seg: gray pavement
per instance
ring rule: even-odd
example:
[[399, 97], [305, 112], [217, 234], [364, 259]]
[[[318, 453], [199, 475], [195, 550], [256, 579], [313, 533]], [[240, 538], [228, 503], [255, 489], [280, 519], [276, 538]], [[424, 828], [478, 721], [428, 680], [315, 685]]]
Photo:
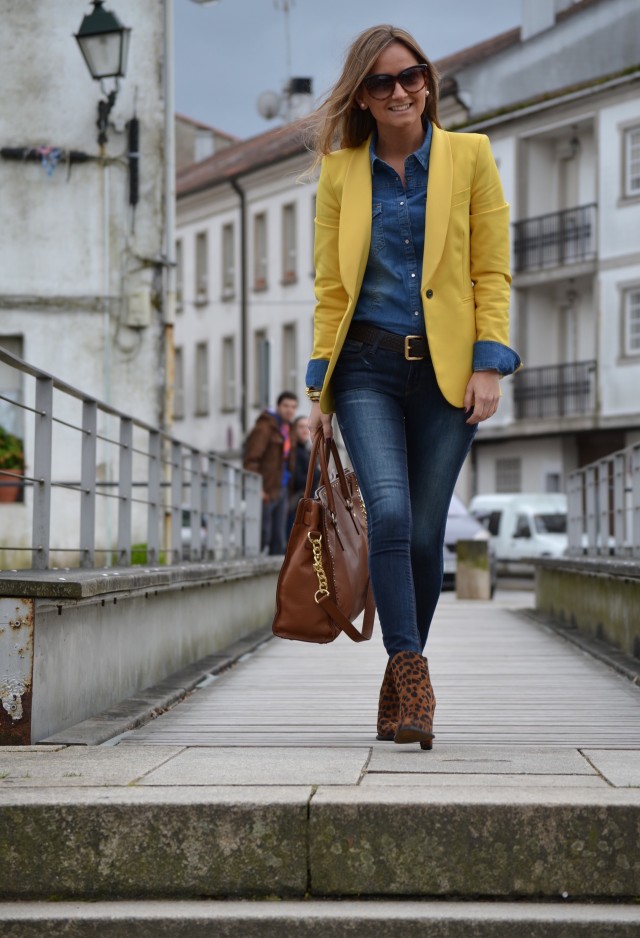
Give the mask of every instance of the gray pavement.
[[[191, 899], [196, 897], [322, 899], [364, 896], [403, 900], [403, 911], [418, 927], [443, 915], [442, 936], [469, 934], [471, 916], [457, 928], [454, 897], [492, 902], [528, 898], [534, 900], [526, 912], [513, 910], [512, 927], [531, 918], [531, 936], [552, 915], [561, 935], [631, 934], [640, 924], [640, 909], [632, 903], [622, 908], [575, 906], [568, 913], [543, 908], [537, 901], [626, 902], [637, 895], [640, 878], [640, 688], [548, 627], [520, 613], [533, 604], [530, 592], [504, 591], [491, 602], [460, 601], [445, 593], [438, 609], [429, 646], [430, 667], [437, 697], [434, 750], [375, 741], [377, 693], [386, 657], [379, 636], [357, 647], [343, 637], [327, 647], [274, 640], [248, 642], [234, 666], [220, 672], [214, 662], [183, 700], [145, 724], [121, 733], [121, 716], [115, 717], [111, 737], [103, 745], [49, 745], [0, 749], [0, 852], [12, 856], [0, 885], [0, 899]], [[140, 907], [130, 932], [116, 925], [94, 934], [200, 934], [223, 910], [203, 909], [179, 932], [179, 910], [161, 904]], [[11, 936], [56, 918], [56, 908], [31, 902], [23, 906], [0, 902], [0, 922], [13, 922]], [[252, 934], [251, 911], [234, 925], [234, 909], [227, 905], [226, 934]], [[447, 899], [447, 908], [409, 907], [411, 897]], [[91, 913], [115, 921], [124, 907], [109, 902]], [[498, 924], [507, 905], [483, 909]], [[289, 913], [283, 905], [272, 923], [274, 935]], [[508, 920], [485, 934], [511, 936]], [[370, 914], [358, 906], [363, 935]], [[78, 907], [78, 930], [87, 915]], [[380, 906], [380, 930], [388, 915]], [[561, 931], [566, 915], [572, 930]]]
[[429, 643], [430, 667], [437, 697], [434, 751], [375, 741], [375, 713], [384, 653], [378, 632], [368, 644], [355, 645], [342, 637], [327, 647], [270, 639], [242, 656], [236, 666], [202, 681], [185, 699], [145, 725], [119, 735], [100, 746], [54, 745], [0, 748], [0, 793], [20, 790], [135, 786], [174, 789], [183, 786], [354, 786], [365, 790], [416, 787], [474, 793], [495, 789], [609, 792], [622, 788], [640, 789], [640, 688], [540, 624], [527, 620], [518, 611], [533, 605], [532, 592], [504, 590], [491, 602], [458, 601], [453, 593], [443, 594]]

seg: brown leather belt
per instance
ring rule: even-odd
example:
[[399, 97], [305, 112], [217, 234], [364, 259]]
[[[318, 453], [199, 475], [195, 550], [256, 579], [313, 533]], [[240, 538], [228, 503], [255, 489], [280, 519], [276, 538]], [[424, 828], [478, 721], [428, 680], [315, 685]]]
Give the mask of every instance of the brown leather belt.
[[404, 336], [386, 331], [372, 326], [368, 326], [363, 323], [352, 323], [347, 334], [347, 338], [388, 349], [403, 354], [407, 361], [421, 360], [428, 357], [429, 351], [426, 336], [414, 335]]

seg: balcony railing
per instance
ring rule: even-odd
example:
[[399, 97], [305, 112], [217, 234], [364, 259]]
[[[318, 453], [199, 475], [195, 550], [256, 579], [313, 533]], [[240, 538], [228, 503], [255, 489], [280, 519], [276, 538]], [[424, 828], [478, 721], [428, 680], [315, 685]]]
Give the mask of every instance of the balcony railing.
[[513, 381], [514, 410], [516, 419], [560, 417], [586, 415], [592, 413], [595, 407], [595, 384], [596, 362], [593, 360], [566, 364], [524, 369], [515, 375]]
[[596, 253], [596, 204], [588, 204], [571, 209], [526, 219], [513, 224], [514, 234], [513, 254], [514, 260], [514, 272], [518, 273], [573, 264], [593, 258]]

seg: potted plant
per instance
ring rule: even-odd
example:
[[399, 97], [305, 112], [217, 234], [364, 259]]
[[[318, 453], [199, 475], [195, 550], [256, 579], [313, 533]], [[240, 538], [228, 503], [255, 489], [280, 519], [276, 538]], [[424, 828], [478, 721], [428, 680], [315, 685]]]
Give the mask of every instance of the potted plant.
[[13, 502], [18, 500], [22, 489], [22, 483], [18, 476], [22, 476], [25, 466], [23, 441], [0, 425], [0, 484], [0, 502]]

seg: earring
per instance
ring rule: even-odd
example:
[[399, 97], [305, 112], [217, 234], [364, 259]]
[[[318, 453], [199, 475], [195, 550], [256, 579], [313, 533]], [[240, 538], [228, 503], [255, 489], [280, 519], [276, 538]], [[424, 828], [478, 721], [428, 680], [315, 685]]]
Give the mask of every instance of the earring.
[[364, 102], [360, 102], [360, 105], [361, 109], [366, 109], [367, 107], [367, 106]]

